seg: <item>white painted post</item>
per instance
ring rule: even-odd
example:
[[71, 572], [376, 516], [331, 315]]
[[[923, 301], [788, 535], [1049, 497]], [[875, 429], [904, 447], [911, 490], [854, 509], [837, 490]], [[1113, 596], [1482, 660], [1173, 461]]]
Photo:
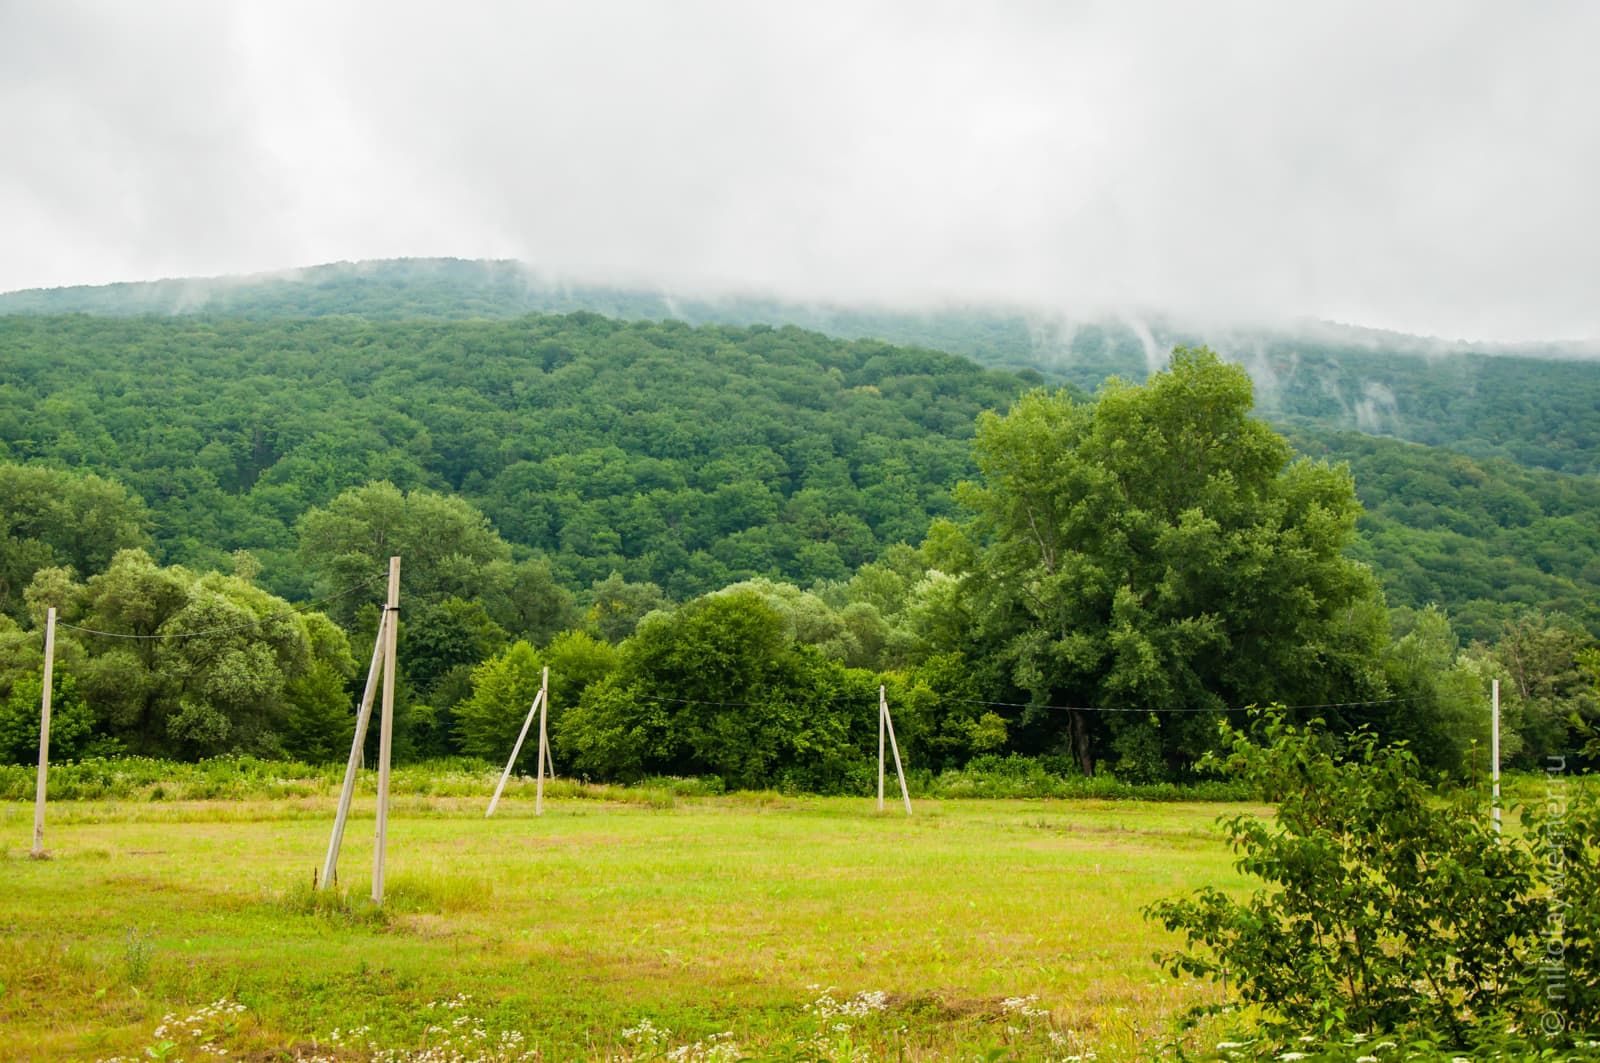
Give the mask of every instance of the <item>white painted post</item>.
[[[892, 722], [892, 717], [888, 708], [884, 688], [880, 685], [880, 703], [881, 719], [887, 727], [888, 736], [897, 772], [900, 787], [907, 815], [912, 815], [912, 810]], [[881, 805], [882, 776], [880, 772], [880, 809]]]
[[522, 747], [532, 723], [543, 702], [545, 691], [541, 688], [536, 694], [507, 764], [486, 811], [486, 818], [492, 815]]
[[361, 767], [366, 734], [383, 662], [387, 628], [391, 615], [384, 610], [376, 633], [369, 671], [359, 708], [352, 744], [328, 850], [318, 884], [320, 889], [329, 889], [336, 878], [336, 869], [356, 780]]
[[1492, 812], [1494, 829], [1497, 834], [1501, 833], [1500, 744], [1500, 715], [1499, 680], [1495, 678], [1492, 682], [1492, 734], [1491, 738], [1492, 774]]
[[548, 665], [542, 669], [541, 700], [539, 722], [539, 747], [536, 789], [536, 815], [542, 815], [542, 811], [545, 775], [544, 770], [549, 758], [547, 731], [547, 717], [549, 701]]
[[884, 808], [885, 752], [886, 695], [884, 686], [880, 685], [879, 741], [878, 758], [879, 762], [877, 804], [878, 811], [882, 812]]
[[386, 611], [388, 622], [385, 629], [385, 656], [384, 660], [376, 822], [376, 835], [372, 887], [372, 901], [382, 904], [384, 893], [388, 810], [389, 801], [397, 638], [400, 557], [391, 556]]
[[41, 860], [45, 855], [43, 844], [44, 819], [47, 788], [48, 758], [53, 671], [53, 651], [56, 616], [56, 608], [50, 607], [47, 612], [42, 683], [39, 752], [36, 786], [36, 804], [31, 857]]

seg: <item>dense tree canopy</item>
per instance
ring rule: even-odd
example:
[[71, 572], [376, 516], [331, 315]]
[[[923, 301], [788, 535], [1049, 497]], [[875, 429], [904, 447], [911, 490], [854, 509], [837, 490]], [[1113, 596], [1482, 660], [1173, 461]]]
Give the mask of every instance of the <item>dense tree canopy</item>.
[[[352, 713], [344, 686], [356, 669], [345, 633], [321, 613], [300, 611], [237, 576], [197, 575], [181, 567], [160, 567], [143, 550], [124, 550], [80, 584], [67, 569], [53, 568], [38, 572], [27, 593], [31, 610], [41, 613], [46, 602], [59, 610], [56, 657], [58, 682], [91, 707], [100, 748], [147, 754], [192, 757], [228, 752], [329, 758], [341, 743], [348, 749]], [[38, 692], [39, 648], [14, 640], [0, 665], [0, 679], [14, 700], [20, 690]]]
[[149, 518], [143, 502], [118, 483], [92, 474], [83, 475], [41, 466], [22, 466], [0, 462], [0, 612], [18, 619], [23, 615], [23, 592], [38, 569], [57, 566], [70, 568], [83, 576], [101, 570], [118, 550], [149, 545]]
[[[148, 545], [163, 562], [227, 571], [241, 547], [260, 561], [263, 586], [295, 600], [313, 596], [313, 573], [299, 562], [298, 521], [352, 489], [387, 480], [403, 495], [420, 490], [468, 500], [530, 568], [517, 576], [578, 592], [614, 573], [681, 599], [751, 577], [844, 581], [897, 542], [916, 544], [935, 520], [955, 516], [948, 488], [975, 471], [967, 443], [976, 413], [1008, 404], [1038, 375], [990, 373], [948, 356], [785, 329], [623, 324], [586, 314], [493, 322], [281, 320], [287, 302], [260, 310], [269, 320], [0, 317], [0, 461], [34, 470], [0, 497], [17, 544], [0, 553], [10, 615], [34, 567], [68, 563], [85, 573], [124, 546]], [[1300, 451], [1350, 463], [1366, 510], [1353, 551], [1375, 569], [1396, 605], [1444, 607], [1462, 636], [1487, 639], [1528, 607], [1560, 609], [1600, 632], [1600, 482], [1356, 433], [1330, 433], [1376, 378], [1395, 396], [1397, 416], [1369, 427], [1403, 436], [1427, 429], [1427, 441], [1576, 470], [1588, 467], [1523, 453], [1541, 447], [1572, 457], [1600, 452], [1571, 442], [1592, 432], [1594, 367], [1523, 360], [1425, 361], [1329, 348], [1313, 356], [1270, 344], [1252, 365], [1271, 368], [1271, 401], [1326, 401], [1289, 418]], [[35, 527], [36, 514], [79, 512], [87, 499], [62, 508], [61, 491], [90, 474], [123, 486], [133, 531], [113, 536], [99, 518]], [[1084, 329], [1066, 369], [1097, 365], [1142, 373], [1146, 356], [1133, 339]], [[551, 603], [547, 616], [510, 617], [507, 602], [489, 609], [506, 628], [549, 635], [567, 625], [564, 605], [543, 595], [512, 598]], [[416, 275], [377, 272], [385, 291], [402, 299]], [[1482, 404], [1482, 395], [1506, 395], [1514, 385], [1532, 393], [1519, 404]], [[78, 558], [63, 529], [98, 551]], [[974, 326], [979, 346], [1005, 332]], [[1105, 346], [1117, 355], [1102, 365], [1089, 355]], [[1547, 399], [1573, 408], [1540, 412]]]
[[[1113, 383], [1091, 404], [1037, 390], [1023, 397], [1006, 416], [982, 415], [976, 445], [983, 482], [964, 487], [962, 498], [979, 516], [974, 530], [985, 548], [971, 577], [984, 604], [986, 635], [1011, 668], [1014, 680], [1036, 703], [1174, 713], [1223, 709], [1270, 701], [1321, 702], [1367, 698], [1383, 692], [1373, 663], [1382, 635], [1376, 583], [1364, 568], [1345, 557], [1359, 511], [1348, 472], [1315, 462], [1291, 462], [1288, 444], [1264, 423], [1251, 417], [1252, 389], [1248, 376], [1204, 349], [1184, 350], [1143, 387]], [[1086, 773], [1093, 769], [1095, 745], [1089, 713], [1072, 712], [1073, 750]], [[1188, 726], [1163, 723], [1163, 757], [1183, 756]], [[1117, 731], [1152, 728], [1147, 717], [1131, 717]], [[1134, 739], [1117, 734], [1125, 751]]]
[[[888, 687], [906, 754], [922, 771], [959, 767], [979, 753], [1067, 756], [1135, 780], [1182, 776], [1211, 737], [1214, 714], [1257, 701], [1328, 705], [1330, 724], [1407, 740], [1425, 764], [1466, 775], [1484, 768], [1486, 685], [1503, 680], [1507, 756], [1524, 765], [1571, 746], [1600, 712], [1582, 669], [1600, 624], [1600, 491], [1595, 482], [1385, 439], [1295, 427], [1294, 444], [1322, 459], [1350, 458], [1365, 515], [1342, 468], [1302, 459], [1252, 412], [1250, 379], [1206, 351], [1186, 350], [1145, 385], [1112, 382], [1093, 400], [1075, 392], [1018, 394], [1039, 376], [991, 373], [932, 351], [836, 341], [795, 329], [627, 325], [582, 313], [490, 323], [0, 318], [0, 729], [14, 757], [28, 742], [45, 610], [128, 639], [62, 633], [63, 756], [116, 748], [189, 757], [231, 751], [341, 758], [390, 553], [403, 555], [398, 753], [503, 756], [526, 708], [530, 668], [553, 665], [558, 764], [603, 779], [676, 771], [716, 775], [731, 784], [834, 789], [864, 785], [875, 753], [875, 690]], [[327, 611], [283, 621], [290, 600]], [[950, 487], [965, 476], [967, 527]], [[1401, 608], [1387, 614], [1371, 573]], [[204, 639], [144, 638], [204, 629]]]
[[[793, 328], [692, 328], [676, 323], [623, 324], [588, 313], [505, 322], [379, 324], [340, 318], [293, 322], [116, 320], [76, 317], [0, 318], [0, 460], [86, 469], [118, 479], [151, 505], [154, 539], [165, 560], [224, 569], [233, 549], [248, 548], [263, 564], [262, 579], [277, 593], [308, 598], [314, 575], [381, 552], [382, 511], [422, 490], [409, 504], [448, 511], [452, 497], [469, 501], [510, 544], [548, 557], [558, 583], [581, 588], [614, 572], [684, 598], [759, 574], [793, 579], [844, 578], [892, 542], [918, 540], [932, 517], [952, 512], [948, 489], [971, 470], [967, 441], [977, 411], [1007, 402], [1025, 382], [945, 354], [869, 342], [843, 343]], [[297, 521], [359, 487], [363, 514], [331, 513], [311, 523], [315, 570], [297, 566]], [[349, 540], [351, 518], [373, 532], [358, 548]], [[365, 486], [380, 481], [395, 485], [387, 500]]]
[[[960, 306], [920, 311], [736, 297], [697, 299], [655, 290], [578, 286], [541, 276], [517, 262], [444, 259], [408, 259], [334, 264], [250, 278], [195, 278], [0, 294], [0, 314], [172, 315], [273, 320], [341, 315], [386, 321], [425, 319], [479, 320], [586, 311], [624, 320], [676, 320], [694, 324], [795, 326], [845, 340], [864, 339], [935, 349], [1093, 390], [1111, 376], [1138, 381], [1158, 367], [1153, 352], [1205, 341], [1207, 337], [1171, 321], [1086, 321], [1016, 308]], [[1229, 328], [1217, 349], [1252, 373], [1262, 414], [1282, 426], [1364, 432], [1454, 449], [1478, 459], [1499, 457], [1527, 466], [1590, 475], [1600, 472], [1600, 380], [1594, 343], [1473, 347], [1400, 334], [1311, 323], [1283, 330]]]

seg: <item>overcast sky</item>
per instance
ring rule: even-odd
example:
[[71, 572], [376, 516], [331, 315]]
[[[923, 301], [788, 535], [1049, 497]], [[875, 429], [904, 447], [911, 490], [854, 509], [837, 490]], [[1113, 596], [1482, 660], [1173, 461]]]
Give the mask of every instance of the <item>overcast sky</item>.
[[1600, 3], [1584, 3], [947, 3], [793, 2], [351, 3], [0, 0], [0, 289], [268, 270], [337, 260], [432, 255], [515, 258], [571, 279], [644, 281], [699, 294], [728, 288], [845, 301], [1004, 300], [1083, 317], [1108, 310], [1163, 311], [1242, 321], [1308, 316], [1464, 339], [1600, 338]]

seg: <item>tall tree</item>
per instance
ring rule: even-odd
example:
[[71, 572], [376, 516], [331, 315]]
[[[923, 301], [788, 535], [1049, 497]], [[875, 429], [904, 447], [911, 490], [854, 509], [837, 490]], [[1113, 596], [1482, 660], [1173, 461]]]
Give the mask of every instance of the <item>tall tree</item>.
[[1206, 349], [1178, 348], [1168, 368], [1140, 387], [1112, 380], [1096, 400], [1082, 403], [1064, 392], [1031, 391], [1005, 415], [981, 414], [974, 448], [983, 482], [962, 485], [958, 497], [977, 515], [972, 530], [983, 548], [968, 582], [985, 635], [1035, 705], [1070, 705], [1068, 745], [1085, 774], [1112, 743], [1126, 755], [1149, 757], [1154, 747], [1169, 765], [1181, 764], [1215, 729], [1198, 714], [1267, 701], [1310, 702], [1358, 699], [1383, 692], [1376, 652], [1384, 639], [1382, 611], [1360, 607], [1377, 599], [1376, 583], [1365, 569], [1345, 556], [1360, 510], [1348, 472], [1320, 463], [1293, 460], [1289, 445], [1252, 412], [1250, 377]]
[[[386, 480], [346, 491], [327, 506], [307, 511], [299, 522], [299, 557], [318, 577], [324, 592], [336, 592], [382, 575], [392, 555], [402, 556], [402, 578], [407, 599], [435, 602], [454, 596], [472, 600], [500, 590], [513, 580], [509, 549], [480, 511], [463, 499], [420, 489], [406, 494]], [[328, 612], [347, 622], [361, 601], [370, 599], [348, 598], [332, 603]]]

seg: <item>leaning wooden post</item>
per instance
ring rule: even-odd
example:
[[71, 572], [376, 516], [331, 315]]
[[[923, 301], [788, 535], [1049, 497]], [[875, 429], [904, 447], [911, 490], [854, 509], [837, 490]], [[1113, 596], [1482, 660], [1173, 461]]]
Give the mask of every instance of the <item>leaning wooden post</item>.
[[541, 692], [542, 696], [539, 720], [539, 749], [536, 788], [536, 815], [542, 815], [545, 769], [549, 756], [547, 730], [547, 719], [549, 700], [548, 665], [542, 669]]
[[400, 557], [391, 556], [386, 607], [385, 648], [384, 659], [376, 821], [376, 835], [372, 887], [372, 901], [381, 905], [384, 895], [386, 842], [390, 781], [396, 658]]
[[47, 785], [50, 721], [53, 671], [53, 651], [56, 616], [56, 609], [52, 606], [47, 612], [42, 683], [39, 752], [36, 786], [36, 804], [31, 857], [38, 859], [44, 858], [43, 838]]
[[877, 787], [877, 808], [881, 813], [884, 809], [885, 753], [885, 733], [886, 699], [885, 687], [880, 684], [880, 697], [878, 758], [879, 764]]
[[1492, 816], [1495, 833], [1501, 834], [1500, 744], [1500, 715], [1499, 680], [1492, 680], [1492, 729], [1491, 740], [1492, 772]]
[[[890, 745], [896, 767], [899, 783], [907, 815], [913, 814], [893, 727], [891, 715], [888, 708], [884, 687], [880, 685], [880, 710], [882, 724], [886, 726]], [[880, 810], [882, 790], [881, 759], [880, 760]]]
[[336, 879], [337, 864], [357, 776], [360, 770], [366, 734], [383, 661], [390, 614], [385, 610], [381, 615], [366, 683], [360, 704], [350, 753], [328, 850], [318, 884], [320, 889], [329, 889]]
[[542, 686], [536, 693], [527, 716], [516, 741], [506, 767], [494, 792], [486, 813], [486, 819], [493, 814], [504, 787], [509, 778], [532, 723], [544, 700], [544, 690]]

